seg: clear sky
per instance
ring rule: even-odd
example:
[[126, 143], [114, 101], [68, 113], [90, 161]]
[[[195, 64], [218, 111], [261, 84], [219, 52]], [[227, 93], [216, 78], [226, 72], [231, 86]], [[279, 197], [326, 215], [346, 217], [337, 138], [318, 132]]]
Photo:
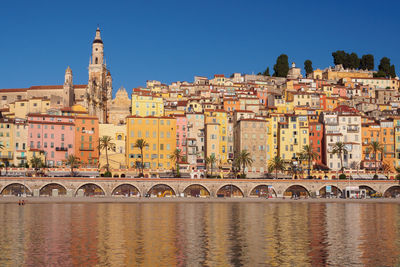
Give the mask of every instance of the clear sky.
[[112, 73], [114, 92], [123, 85], [130, 93], [132, 88], [145, 85], [146, 80], [157, 80], [167, 83], [174, 81], [193, 81], [194, 74], [210, 77], [215, 74], [248, 73], [264, 71], [268, 65], [271, 71], [278, 55], [285, 52], [301, 69], [306, 58], [312, 60], [314, 68], [323, 68], [333, 64], [331, 53], [337, 50], [355, 52], [359, 55], [370, 53], [374, 54], [376, 69], [382, 56], [388, 56], [400, 74], [399, 35], [400, 20], [399, 15], [400, 1], [320, 1], [217, 1], [173, 1], [82, 1], [20, 1], [1, 1], [0, 9], [0, 88], [19, 88], [34, 85], [63, 84], [64, 72], [68, 65], [72, 68], [75, 84], [86, 84], [88, 79], [87, 68], [91, 51], [91, 44], [98, 23], [101, 27], [107, 65]]

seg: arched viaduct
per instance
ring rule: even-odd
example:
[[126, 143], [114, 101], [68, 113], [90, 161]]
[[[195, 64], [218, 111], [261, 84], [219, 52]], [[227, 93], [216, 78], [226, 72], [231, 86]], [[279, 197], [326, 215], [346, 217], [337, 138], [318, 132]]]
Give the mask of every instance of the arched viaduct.
[[400, 185], [398, 181], [392, 180], [387, 180], [383, 181], [377, 180], [354, 180], [350, 181], [334, 180], [297, 180], [241, 179], [180, 179], [176, 178], [170, 179], [151, 179], [145, 178], [139, 179], [117, 178], [70, 178], [46, 178], [0, 177], [0, 194], [4, 195], [8, 192], [7, 190], [11, 185], [25, 187], [25, 191], [35, 196], [41, 195], [46, 186], [55, 187], [63, 190], [64, 194], [72, 197], [78, 195], [78, 190], [86, 185], [92, 185], [98, 189], [99, 195], [112, 196], [121, 185], [130, 185], [129, 187], [135, 190], [136, 194], [143, 196], [150, 192], [153, 187], [163, 185], [171, 191], [173, 195], [179, 195], [184, 192], [190, 186], [196, 185], [210, 196], [213, 197], [217, 196], [222, 188], [232, 188], [238, 191], [240, 196], [249, 197], [256, 188], [262, 186], [269, 186], [274, 195], [281, 198], [285, 192], [294, 186], [302, 188], [309, 194], [315, 193], [328, 186], [339, 189], [341, 192], [347, 186], [361, 186], [366, 187], [383, 194], [389, 189], [398, 188], [400, 191]]

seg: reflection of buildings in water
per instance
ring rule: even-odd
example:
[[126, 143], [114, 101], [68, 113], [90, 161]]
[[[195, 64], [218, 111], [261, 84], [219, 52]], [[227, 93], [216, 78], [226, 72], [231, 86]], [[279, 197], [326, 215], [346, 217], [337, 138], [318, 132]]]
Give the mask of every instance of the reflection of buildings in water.
[[328, 256], [328, 264], [337, 266], [346, 263], [353, 265], [362, 264], [359, 260], [361, 253], [359, 249], [360, 239], [360, 219], [359, 204], [349, 204], [327, 203], [326, 206], [326, 217], [327, 239], [329, 246], [327, 246]]
[[309, 253], [311, 266], [327, 266], [326, 234], [326, 217], [325, 215], [326, 211], [326, 207], [325, 203], [313, 203], [309, 205], [308, 213], [307, 215], [309, 219], [309, 229], [310, 249]]
[[28, 245], [29, 243], [26, 239], [26, 232], [27, 222], [23, 218], [30, 215], [26, 210], [12, 205], [2, 204], [4, 205], [0, 205], [0, 220], [1, 224], [0, 239], [0, 249], [1, 253], [0, 260], [0, 266], [22, 266], [26, 264], [26, 259], [25, 255], [20, 251], [28, 251], [31, 249]]
[[364, 266], [397, 266], [399, 259], [399, 251], [398, 244], [395, 242], [399, 236], [398, 228], [400, 227], [398, 218], [399, 210], [399, 205], [383, 204], [375, 204], [373, 205], [360, 205], [361, 236], [362, 236], [360, 247], [362, 253], [362, 257], [361, 259]]
[[97, 251], [97, 239], [99, 234], [98, 227], [98, 218], [99, 216], [98, 211], [97, 204], [75, 204], [71, 210], [71, 256], [73, 260], [73, 266], [93, 266], [99, 264], [99, 261]]
[[310, 261], [308, 256], [310, 240], [308, 234], [309, 230], [308, 225], [309, 218], [303, 215], [308, 214], [308, 205], [303, 203], [296, 204], [290, 203], [277, 204], [271, 204], [272, 214], [266, 214], [265, 220], [268, 220], [266, 224], [265, 247], [265, 252], [268, 257], [267, 259], [268, 265], [275, 266], [289, 265], [290, 266], [296, 266], [302, 263], [306, 263]]
[[177, 266], [177, 251], [175, 241], [174, 241], [177, 234], [178, 234], [175, 229], [177, 223], [176, 218], [176, 204], [160, 203], [156, 203], [154, 204], [145, 204], [141, 207], [143, 210], [141, 220], [143, 232], [143, 248], [144, 252], [142, 256], [143, 258], [141, 262], [141, 266], [159, 266], [161, 264], [165, 266]]

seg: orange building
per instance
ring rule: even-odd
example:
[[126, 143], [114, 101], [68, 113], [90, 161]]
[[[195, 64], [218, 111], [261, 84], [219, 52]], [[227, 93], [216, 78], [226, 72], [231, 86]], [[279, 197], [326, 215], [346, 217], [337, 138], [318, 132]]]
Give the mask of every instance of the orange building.
[[224, 98], [224, 110], [228, 112], [232, 112], [236, 110], [240, 110], [240, 101], [238, 99], [234, 98]]
[[318, 158], [313, 161], [317, 164], [320, 165], [322, 164], [322, 144], [324, 129], [323, 124], [319, 122], [310, 122], [309, 125], [309, 142], [310, 146], [312, 146], [314, 152], [318, 154]]
[[99, 121], [97, 117], [87, 116], [76, 116], [75, 119], [75, 154], [80, 160], [84, 166], [90, 165], [94, 166], [98, 164], [99, 156], [99, 152], [98, 148], [99, 142]]
[[379, 123], [362, 123], [362, 147], [363, 153], [362, 160], [363, 166], [367, 169], [375, 169], [375, 156], [370, 146], [371, 142], [375, 141], [379, 143], [382, 147], [383, 151], [377, 153], [377, 161], [376, 163], [378, 168], [382, 168], [382, 162], [384, 163], [392, 169], [393, 169], [394, 165], [395, 153], [395, 136], [393, 124], [393, 121], [387, 120], [383, 120]]

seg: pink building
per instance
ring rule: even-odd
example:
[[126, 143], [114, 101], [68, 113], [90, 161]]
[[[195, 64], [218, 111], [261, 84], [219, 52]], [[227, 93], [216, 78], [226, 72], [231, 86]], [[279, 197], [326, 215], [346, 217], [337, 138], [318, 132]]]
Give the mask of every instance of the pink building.
[[177, 145], [176, 143], [177, 148], [181, 150], [182, 154], [186, 156], [186, 148], [187, 128], [187, 120], [186, 115], [175, 115], [176, 119], [176, 135]]
[[347, 88], [343, 86], [339, 86], [335, 85], [337, 86], [332, 87], [332, 94], [334, 95], [338, 95], [340, 97], [347, 97]]
[[74, 154], [75, 127], [74, 122], [74, 118], [71, 116], [64, 116], [40, 114], [28, 114], [28, 141], [29, 149], [35, 153], [44, 153], [47, 165], [50, 166], [61, 166], [66, 159], [70, 154]]

